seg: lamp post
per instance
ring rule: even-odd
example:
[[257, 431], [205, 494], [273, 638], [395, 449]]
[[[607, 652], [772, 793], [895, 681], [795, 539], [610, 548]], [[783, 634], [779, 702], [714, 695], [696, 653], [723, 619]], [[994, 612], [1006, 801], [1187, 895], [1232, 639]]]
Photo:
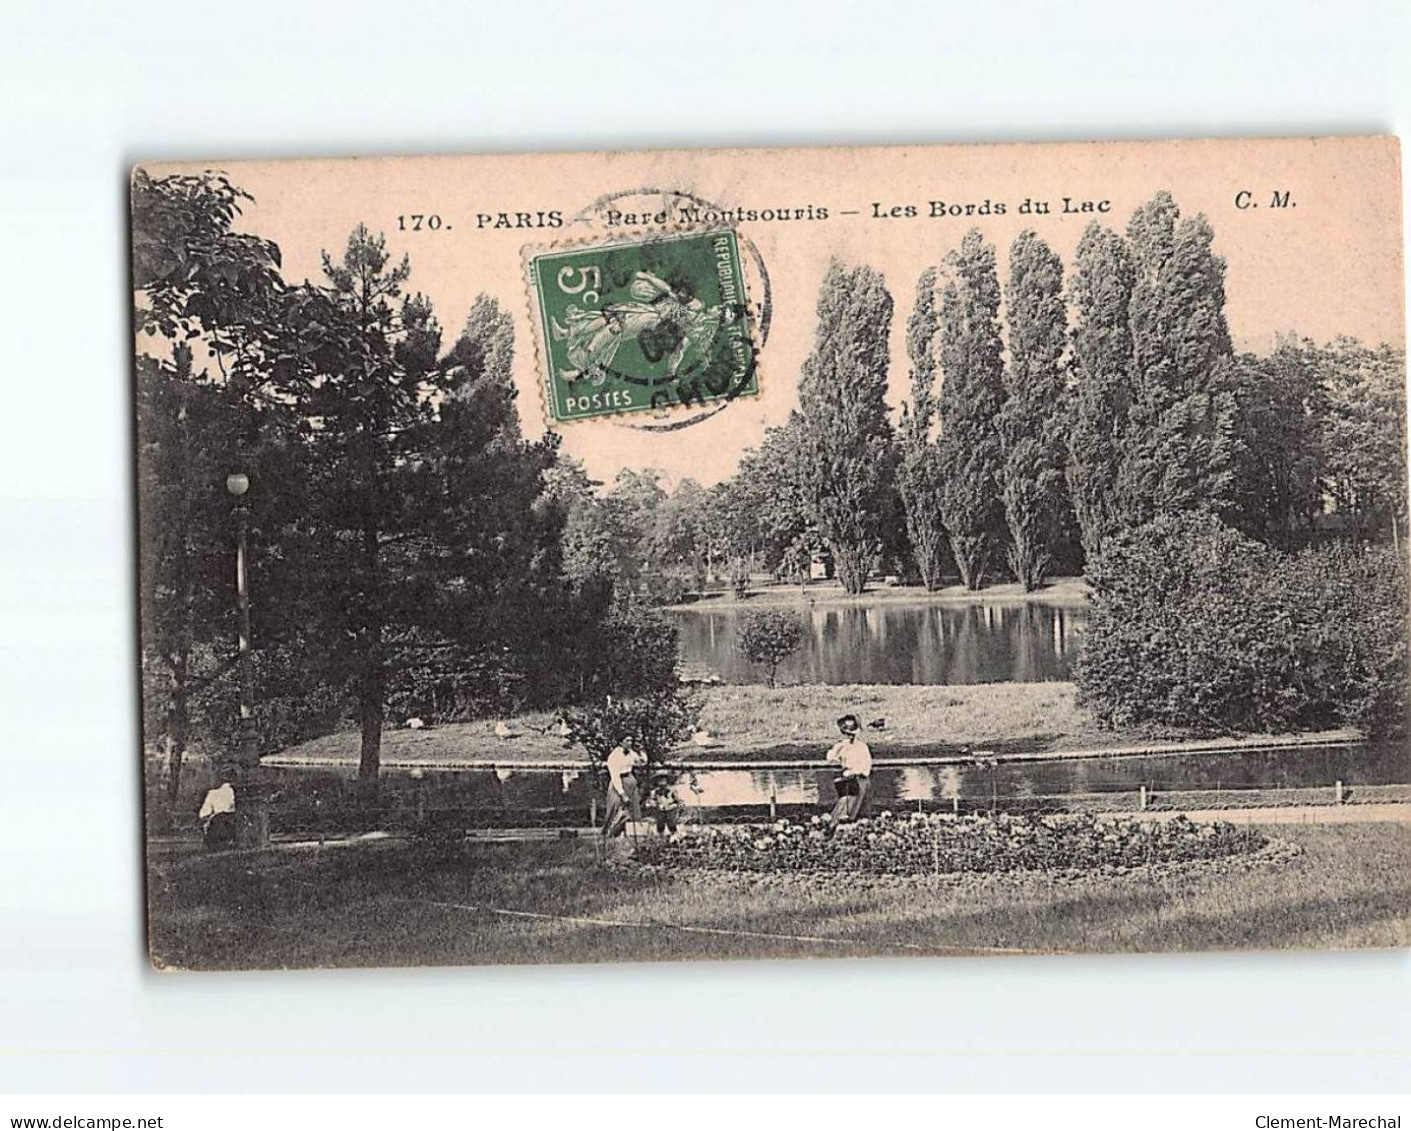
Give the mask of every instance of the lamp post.
[[238, 620], [238, 674], [240, 686], [239, 727], [240, 807], [246, 815], [240, 822], [242, 840], [247, 847], [262, 847], [268, 843], [268, 816], [263, 803], [261, 784], [258, 780], [259, 757], [254, 718], [254, 681], [249, 601], [248, 540], [249, 511], [243, 500], [251, 485], [247, 474], [236, 472], [227, 476], [226, 489], [236, 502], [235, 511], [237, 541], [236, 552], [236, 604]]

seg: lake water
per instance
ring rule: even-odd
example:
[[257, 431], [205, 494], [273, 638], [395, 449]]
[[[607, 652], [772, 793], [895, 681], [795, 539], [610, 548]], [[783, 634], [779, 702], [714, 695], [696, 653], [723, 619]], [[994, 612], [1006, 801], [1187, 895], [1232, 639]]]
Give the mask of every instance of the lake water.
[[[1333, 783], [1341, 780], [1355, 798], [1358, 787], [1411, 781], [1411, 753], [1398, 743], [1379, 746], [1329, 746], [1239, 751], [1124, 755], [1044, 761], [999, 761], [966, 757], [942, 763], [875, 768], [872, 778], [871, 811], [912, 807], [982, 809], [1016, 803], [1044, 807], [1044, 800], [1083, 794], [1124, 794], [1132, 802], [1143, 785], [1159, 799], [1167, 791], [1313, 787], [1333, 792]], [[601, 787], [586, 770], [429, 770], [416, 780], [404, 769], [387, 770], [384, 776], [385, 796], [406, 820], [413, 811], [459, 813], [470, 827], [586, 826], [596, 798], [601, 816]], [[821, 812], [835, 801], [832, 768], [758, 765], [678, 772], [676, 789], [688, 812], [718, 810], [759, 813], [773, 801], [784, 810]], [[300, 812], [278, 805], [285, 813], [275, 831], [288, 832], [316, 826], [317, 801], [310, 793], [340, 794], [351, 790], [355, 772], [281, 768], [274, 775], [290, 787], [302, 781]]]
[[[799, 607], [798, 614], [806, 625], [803, 646], [778, 669], [781, 683], [975, 684], [989, 682], [1067, 680], [1087, 625], [1088, 609], [1036, 603], [963, 604], [880, 602], [864, 607]], [[745, 660], [736, 649], [736, 634], [741, 612], [736, 607], [678, 612], [681, 657], [687, 671], [711, 671], [730, 683], [764, 683], [766, 670]]]

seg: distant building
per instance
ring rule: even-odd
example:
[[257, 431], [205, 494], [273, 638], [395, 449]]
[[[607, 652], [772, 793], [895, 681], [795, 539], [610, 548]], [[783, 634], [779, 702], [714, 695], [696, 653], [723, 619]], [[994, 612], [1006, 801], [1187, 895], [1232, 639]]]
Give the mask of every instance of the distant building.
[[826, 550], [820, 550], [811, 555], [809, 571], [810, 580], [829, 580], [835, 576], [835, 565], [833, 555]]

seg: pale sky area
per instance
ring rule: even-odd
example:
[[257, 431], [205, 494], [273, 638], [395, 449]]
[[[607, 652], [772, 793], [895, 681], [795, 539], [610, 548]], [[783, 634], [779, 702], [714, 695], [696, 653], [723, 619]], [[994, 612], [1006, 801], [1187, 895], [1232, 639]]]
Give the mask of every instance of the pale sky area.
[[[282, 248], [284, 276], [291, 282], [320, 278], [319, 251], [340, 255], [350, 230], [360, 221], [386, 234], [391, 252], [411, 254], [411, 288], [430, 296], [450, 346], [478, 292], [493, 295], [515, 317], [518, 402], [527, 435], [539, 435], [546, 425], [522, 256], [526, 247], [605, 234], [599, 222], [567, 223], [604, 194], [641, 189], [686, 192], [729, 209], [828, 209], [828, 220], [742, 221], [736, 230], [757, 247], [770, 278], [773, 325], [760, 356], [761, 396], [732, 404], [709, 420], [674, 433], [647, 433], [624, 424], [647, 416], [584, 421], [565, 426], [563, 448], [606, 481], [622, 467], [658, 467], [671, 482], [689, 474], [707, 485], [731, 474], [741, 454], [795, 407], [798, 371], [813, 342], [818, 287], [832, 257], [880, 270], [895, 300], [888, 402], [898, 410], [908, 381], [903, 335], [918, 275], [957, 245], [968, 227], [977, 226], [997, 248], [1003, 280], [1010, 241], [1031, 226], [1058, 252], [1068, 270], [1083, 229], [1093, 217], [1121, 231], [1135, 208], [1161, 188], [1172, 191], [1184, 215], [1205, 212], [1215, 231], [1215, 251], [1226, 259], [1227, 316], [1236, 348], [1263, 351], [1287, 331], [1322, 341], [1344, 333], [1369, 343], [1404, 342], [1398, 149], [1392, 139], [837, 149], [694, 151], [338, 161], [205, 163], [148, 167], [154, 173], [219, 166], [256, 198], [240, 225], [275, 241]], [[562, 212], [566, 226], [556, 229], [477, 228], [477, 215]], [[929, 218], [932, 202], [992, 207], [989, 215]], [[398, 231], [398, 215], [439, 215], [441, 230]], [[1110, 202], [1107, 213], [1061, 212], [1064, 199]], [[876, 220], [873, 212], [909, 204], [919, 215]], [[1020, 214], [1025, 199], [1050, 201], [1049, 215]], [[758, 277], [747, 280], [755, 303], [762, 298]], [[1275, 193], [1290, 193], [1288, 207], [1272, 207]]]

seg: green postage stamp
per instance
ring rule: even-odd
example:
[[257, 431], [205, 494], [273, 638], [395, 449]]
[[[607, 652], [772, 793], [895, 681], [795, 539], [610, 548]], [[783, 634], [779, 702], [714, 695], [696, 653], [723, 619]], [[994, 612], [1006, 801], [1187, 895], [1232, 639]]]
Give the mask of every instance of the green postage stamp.
[[608, 415], [694, 406], [756, 393], [758, 380], [738, 238], [731, 229], [682, 234], [651, 234], [633, 240], [532, 252], [527, 260], [532, 302], [537, 308], [548, 410], [555, 422], [564, 422]]

